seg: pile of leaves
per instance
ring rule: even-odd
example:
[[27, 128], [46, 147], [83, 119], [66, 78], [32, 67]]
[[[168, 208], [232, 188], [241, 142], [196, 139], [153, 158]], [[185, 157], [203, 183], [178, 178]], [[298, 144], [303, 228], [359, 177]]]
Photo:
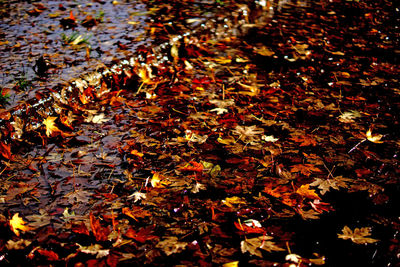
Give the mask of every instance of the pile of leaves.
[[[159, 61], [152, 46], [139, 48], [138, 56], [103, 72], [91, 74], [74, 81], [74, 86], [55, 92], [48, 104], [37, 109], [27, 108], [22, 112], [1, 110], [3, 125], [0, 146], [1, 161], [0, 224], [2, 235], [0, 246], [2, 264], [57, 264], [101, 266], [132, 265], [258, 265], [262, 266], [359, 265], [387, 265], [397, 263], [400, 251], [397, 234], [400, 227], [398, 208], [399, 174], [398, 156], [400, 144], [397, 138], [399, 130], [398, 33], [391, 31], [392, 2], [323, 1], [296, 5], [267, 2], [256, 8], [253, 3], [223, 2], [227, 10], [241, 10], [231, 20], [216, 19], [211, 29], [176, 39], [176, 32], [181, 28], [179, 18], [189, 7], [166, 3], [160, 9], [172, 7], [179, 12], [170, 17], [154, 14], [153, 35], [177, 41], [158, 51], [169, 60]], [[174, 18], [178, 21], [174, 29], [166, 27]]]

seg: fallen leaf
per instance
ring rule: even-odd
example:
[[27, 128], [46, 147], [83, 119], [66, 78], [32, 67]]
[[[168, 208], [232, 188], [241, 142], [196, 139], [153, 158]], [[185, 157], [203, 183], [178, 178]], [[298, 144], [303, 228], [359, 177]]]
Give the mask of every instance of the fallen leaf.
[[315, 192], [315, 190], [311, 189], [309, 189], [310, 184], [307, 184], [300, 186], [301, 187], [296, 190], [296, 193], [304, 197], [312, 199], [316, 199], [320, 200], [320, 198]]
[[292, 166], [290, 171], [293, 172], [299, 172], [304, 175], [306, 176], [310, 176], [313, 172], [321, 172], [321, 170], [313, 165], [314, 164], [297, 164]]
[[19, 213], [15, 213], [12, 218], [9, 222], [11, 229], [18, 237], [20, 233], [19, 231], [28, 231], [32, 229], [30, 227], [25, 225], [26, 223], [20, 216], [19, 218]]
[[344, 226], [342, 230], [342, 234], [338, 234], [338, 237], [345, 240], [349, 239], [353, 242], [357, 244], [375, 243], [380, 240], [369, 237], [371, 233], [370, 234], [370, 229], [369, 227], [355, 228], [353, 232], [348, 226]]
[[262, 257], [262, 254], [260, 249], [270, 252], [275, 251], [284, 251], [284, 249], [278, 246], [273, 242], [271, 241], [267, 241], [273, 239], [273, 237], [265, 235], [262, 235], [257, 237], [251, 238], [246, 238], [245, 240], [241, 241], [241, 249], [242, 253], [248, 252], [252, 255], [259, 256], [257, 257]]
[[370, 127], [366, 133], [366, 137], [370, 142], [377, 143], [383, 143], [383, 141], [380, 141], [383, 136], [384, 135], [380, 134], [372, 136], [372, 131]]
[[95, 237], [97, 241], [106, 241], [108, 238], [109, 233], [110, 235], [110, 231], [108, 228], [101, 226], [100, 221], [98, 218], [97, 220], [91, 212], [90, 215], [90, 225], [92, 229], [93, 234]]
[[57, 117], [48, 116], [43, 122], [43, 123], [46, 127], [46, 134], [49, 138], [53, 133], [57, 133], [61, 132], [57, 127], [55, 124], [55, 119], [56, 121]]
[[158, 248], [162, 249], [164, 253], [168, 256], [172, 255], [173, 254], [178, 253], [182, 251], [186, 248], [187, 244], [186, 242], [182, 242], [178, 241], [178, 238], [174, 236], [170, 236], [165, 239], [159, 242], [156, 246]]

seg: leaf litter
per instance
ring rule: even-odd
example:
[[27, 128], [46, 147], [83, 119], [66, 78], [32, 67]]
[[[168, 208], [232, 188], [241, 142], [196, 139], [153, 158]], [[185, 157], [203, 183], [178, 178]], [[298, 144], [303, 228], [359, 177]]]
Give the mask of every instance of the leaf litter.
[[[398, 110], [396, 45], [399, 37], [390, 29], [392, 3], [367, 1], [286, 3], [266, 1], [237, 3], [221, 1], [179, 2], [143, 1], [133, 6], [122, 27], [91, 6], [33, 4], [19, 24], [26, 25], [28, 17], [40, 24], [45, 15], [54, 21], [65, 31], [62, 50], [78, 49], [75, 56], [90, 64], [93, 37], [71, 31], [82, 26], [100, 39], [96, 29], [135, 27], [135, 36], [115, 36], [114, 48], [106, 41], [96, 47], [100, 62], [92, 72], [56, 88], [52, 71], [60, 71], [68, 64], [64, 78], [72, 73], [74, 59], [59, 56], [53, 32], [39, 38], [38, 44], [55, 44], [48, 53], [36, 61], [35, 74], [47, 74], [49, 81], [37, 80], [42, 85], [35, 88], [20, 78], [14, 92], [28, 85], [28, 91], [14, 98], [14, 104], [1, 110], [0, 155], [1, 159], [0, 224], [3, 235], [0, 245], [2, 263], [33, 265], [63, 264], [116, 266], [125, 264], [144, 265], [259, 265], [345, 265], [384, 266], [396, 263], [399, 247], [396, 237], [399, 228], [398, 199]], [[10, 26], [3, 28], [10, 42], [0, 43], [2, 53], [25, 46], [11, 30], [14, 26], [3, 11], [4, 20]], [[128, 5], [115, 1], [108, 3], [93, 1], [95, 7], [122, 9]], [[343, 225], [361, 225], [361, 229], [345, 226], [338, 234]], [[110, 64], [114, 57], [119, 58], [115, 65]], [[32, 27], [37, 35], [42, 29]], [[1, 11], [8, 5], [1, 2]], [[84, 8], [92, 13], [85, 16]]]

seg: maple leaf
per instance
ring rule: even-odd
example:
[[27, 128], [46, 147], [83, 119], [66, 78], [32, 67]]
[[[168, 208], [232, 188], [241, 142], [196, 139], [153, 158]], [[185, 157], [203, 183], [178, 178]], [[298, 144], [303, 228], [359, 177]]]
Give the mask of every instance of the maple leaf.
[[228, 197], [224, 200], [222, 200], [222, 203], [226, 205], [227, 206], [232, 208], [234, 206], [232, 205], [241, 204], [246, 204], [246, 203], [243, 198], [237, 197], [238, 196], [234, 196], [232, 197]]
[[101, 226], [100, 221], [98, 218], [97, 220], [91, 212], [90, 214], [90, 225], [92, 229], [93, 234], [95, 237], [97, 241], [106, 241], [108, 238], [109, 233], [110, 235], [110, 231], [108, 228], [104, 227]]
[[260, 257], [262, 257], [262, 254], [260, 249], [270, 252], [275, 251], [283, 251], [285, 250], [278, 246], [273, 242], [271, 241], [267, 241], [273, 239], [273, 237], [265, 235], [263, 235], [256, 237], [252, 238], [248, 238], [242, 241], [241, 242], [241, 249], [242, 253], [248, 252], [253, 255]]
[[177, 253], [181, 252], [182, 251], [186, 248], [187, 244], [188, 243], [178, 241], [178, 238], [174, 236], [170, 236], [165, 239], [159, 242], [156, 246], [158, 248], [162, 249], [167, 256]]
[[166, 185], [171, 184], [165, 179], [164, 179], [165, 177], [158, 172], [154, 172], [152, 178], [150, 182], [152, 186], [153, 187], [157, 188], [161, 188], [165, 186]]
[[304, 184], [306, 185], [301, 185], [296, 191], [296, 193], [304, 197], [312, 199], [316, 199], [320, 200], [320, 198], [315, 192], [315, 190], [309, 189], [310, 184]]
[[53, 133], [56, 133], [61, 132], [57, 127], [55, 124], [55, 119], [56, 121], [57, 117], [49, 116], [43, 122], [43, 123], [46, 127], [46, 134], [49, 138]]
[[248, 220], [246, 221], [242, 224], [239, 219], [239, 222], [234, 222], [235, 227], [239, 230], [244, 232], [245, 234], [256, 233], [262, 234], [266, 233], [266, 231], [261, 225], [258, 221], [249, 219], [251, 220]]
[[141, 193], [143, 192], [136, 191], [136, 192], [128, 196], [128, 199], [134, 198], [134, 203], [135, 203], [140, 200], [145, 199], [146, 199], [146, 193]]
[[338, 234], [338, 237], [345, 240], [349, 239], [353, 242], [357, 244], [375, 243], [379, 240], [368, 237], [371, 233], [370, 232], [371, 229], [369, 227], [355, 228], [353, 232], [348, 226], [344, 226], [342, 230], [342, 234]]
[[352, 110], [345, 112], [340, 115], [338, 120], [344, 123], [350, 123], [354, 122], [354, 119], [361, 117], [361, 115], [358, 111]]
[[235, 127], [235, 129], [231, 132], [235, 135], [239, 135], [239, 136], [238, 140], [242, 140], [241, 139], [246, 142], [252, 142], [257, 140], [259, 135], [264, 133], [264, 129], [260, 128], [256, 128], [258, 127], [254, 125], [252, 126], [241, 126], [239, 125]]
[[312, 186], [317, 186], [318, 189], [320, 189], [320, 194], [323, 195], [331, 189], [339, 190], [341, 188], [346, 188], [348, 187], [348, 183], [352, 181], [353, 180], [346, 178], [344, 178], [341, 176], [331, 178], [327, 179], [317, 178], [309, 185]]
[[384, 135], [380, 134], [372, 136], [372, 131], [370, 127], [366, 133], [366, 136], [367, 140], [371, 141], [369, 142], [378, 143], [383, 143], [383, 141], [380, 141], [383, 136]]
[[129, 228], [127, 232], [124, 234], [129, 238], [131, 238], [141, 243], [144, 243], [148, 240], [154, 239], [158, 239], [158, 237], [150, 234], [152, 234], [155, 226], [150, 226], [141, 229], [138, 231], [133, 230], [132, 228]]
[[16, 241], [10, 240], [8, 240], [6, 244], [6, 248], [9, 250], [19, 250], [24, 249], [29, 246], [32, 242], [32, 241], [21, 239]]
[[269, 136], [264, 135], [260, 138], [266, 142], [275, 142], [279, 140], [279, 139], [274, 137], [273, 135], [269, 135]]
[[0, 142], [0, 154], [6, 159], [11, 160], [12, 158], [11, 149], [11, 145], [9, 144], [5, 144], [2, 142]]
[[308, 136], [298, 135], [296, 135], [290, 138], [291, 139], [297, 143], [300, 143], [300, 146], [316, 146], [317, 144], [316, 140]]
[[20, 216], [19, 218], [19, 213], [15, 213], [12, 218], [9, 222], [11, 229], [18, 237], [20, 233], [19, 231], [21, 230], [24, 231], [28, 231], [32, 229], [30, 227], [25, 225], [26, 223]]
[[59, 259], [59, 258], [58, 254], [52, 251], [47, 250], [43, 249], [37, 249], [36, 251], [40, 254], [46, 257], [48, 259], [46, 260], [53, 261], [58, 261]]
[[321, 172], [321, 170], [313, 165], [314, 164], [297, 164], [291, 167], [291, 172], [299, 172], [304, 175], [306, 176], [310, 176], [313, 172]]
[[144, 209], [140, 207], [135, 206], [131, 209], [130, 209], [126, 207], [122, 208], [122, 213], [132, 218], [136, 221], [138, 221], [137, 218], [143, 218], [151, 216], [151, 214], [149, 211], [145, 210]]
[[96, 244], [88, 246], [81, 246], [81, 245], [77, 243], [78, 247], [79, 245], [78, 251], [79, 251], [86, 254], [96, 255], [96, 258], [101, 258], [109, 255], [109, 249], [101, 249], [103, 248], [100, 244]]

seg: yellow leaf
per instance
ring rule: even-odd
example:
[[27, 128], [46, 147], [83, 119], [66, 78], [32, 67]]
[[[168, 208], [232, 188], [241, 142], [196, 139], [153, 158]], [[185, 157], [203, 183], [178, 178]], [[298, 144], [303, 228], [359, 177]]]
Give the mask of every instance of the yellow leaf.
[[315, 190], [311, 189], [309, 189], [310, 184], [306, 184], [304, 185], [303, 185], [299, 188], [296, 191], [296, 193], [307, 198], [313, 199], [317, 199], [320, 200], [320, 198], [315, 192]]
[[55, 119], [56, 121], [57, 117], [48, 116], [43, 122], [43, 123], [46, 127], [46, 134], [49, 138], [52, 134], [52, 133], [61, 132], [57, 127], [55, 124]]
[[145, 155], [137, 150], [132, 150], [130, 153], [133, 155], [140, 157], [143, 157]]
[[238, 267], [239, 261], [235, 261], [227, 263], [226, 263], [221, 266], [225, 267]]
[[160, 175], [158, 172], [155, 172], [153, 175], [153, 176], [151, 180], [151, 185], [154, 187], [159, 187], [161, 186], [161, 182]]
[[221, 202], [227, 206], [232, 208], [234, 204], [246, 204], [246, 203], [242, 198], [235, 196], [231, 197], [227, 197], [225, 200], [221, 200], [223, 201]]
[[384, 135], [380, 134], [372, 136], [372, 131], [370, 127], [366, 133], [366, 138], [370, 141], [374, 143], [383, 143], [383, 141], [380, 141], [383, 136]]
[[20, 216], [19, 218], [19, 213], [15, 213], [9, 223], [11, 227], [11, 229], [18, 237], [19, 235], [19, 230], [25, 231], [29, 231], [31, 228], [25, 225], [26, 224]]
[[218, 58], [214, 58], [214, 61], [220, 64], [226, 64], [231, 63], [232, 60], [230, 58], [220, 57]]

